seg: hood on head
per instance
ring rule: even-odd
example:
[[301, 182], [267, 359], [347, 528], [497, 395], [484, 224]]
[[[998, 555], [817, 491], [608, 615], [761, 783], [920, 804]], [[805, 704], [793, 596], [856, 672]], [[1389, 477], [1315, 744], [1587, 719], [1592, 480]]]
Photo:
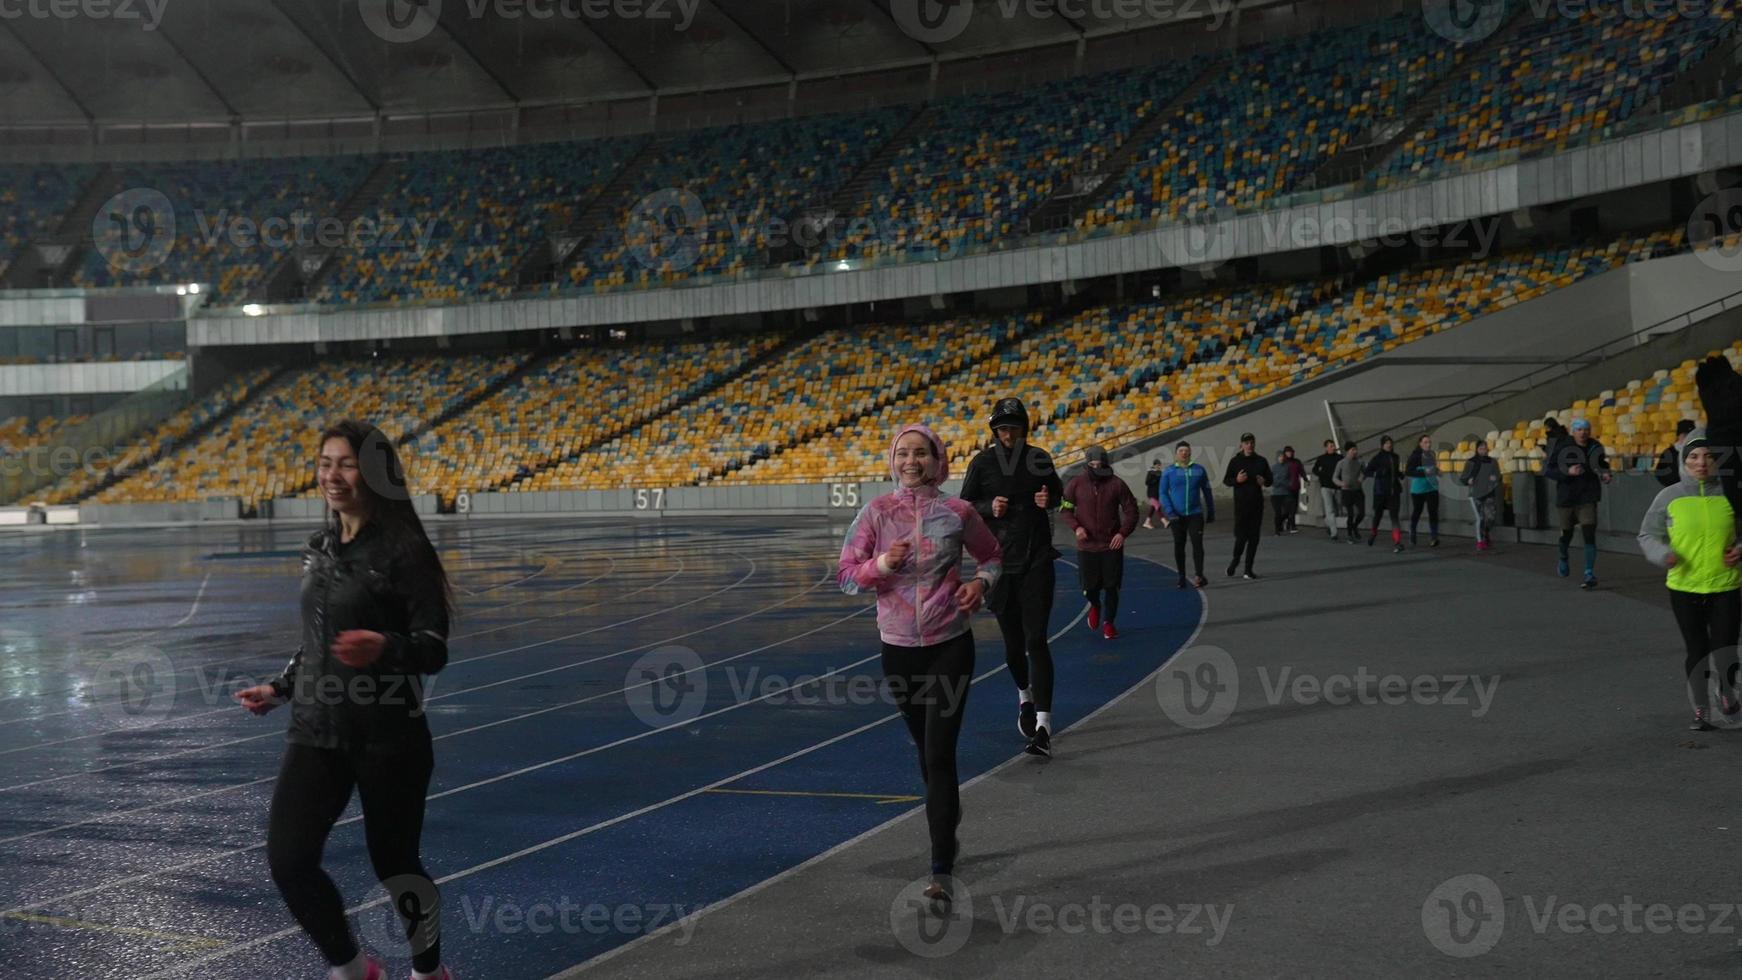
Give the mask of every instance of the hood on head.
[[926, 438], [931, 445], [934, 458], [933, 472], [927, 484], [938, 487], [948, 479], [949, 463], [942, 440], [928, 427], [922, 424], [909, 424], [898, 430], [891, 442], [888, 455], [889, 470], [898, 487], [902, 484], [895, 456], [896, 449], [902, 437], [911, 432], [917, 432]]
[[1098, 444], [1087, 447], [1085, 451], [1085, 464], [1091, 462], [1098, 461], [1103, 464], [1099, 469], [1085, 465], [1085, 468], [1093, 478], [1104, 479], [1113, 475], [1112, 462], [1110, 455], [1104, 447]]

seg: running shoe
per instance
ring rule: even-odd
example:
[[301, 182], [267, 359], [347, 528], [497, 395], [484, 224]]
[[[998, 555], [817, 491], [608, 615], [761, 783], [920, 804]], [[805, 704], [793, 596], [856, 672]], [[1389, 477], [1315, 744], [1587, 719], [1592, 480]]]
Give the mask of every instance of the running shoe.
[[1208, 583], [1207, 578], [1200, 573], [1193, 580], [1196, 587], [1201, 588], [1207, 587]]
[[1404, 552], [1404, 547], [1401, 543], [1397, 543], [1399, 544], [1394, 545], [1393, 552], [1395, 554], [1400, 554]]
[[1252, 571], [1248, 570], [1243, 574], [1242, 579], [1249, 581], [1255, 581], [1259, 579], [1259, 575]]
[[1742, 700], [1738, 700], [1734, 693], [1720, 694], [1720, 709], [1723, 714], [1727, 716], [1732, 716], [1742, 709]]
[[1715, 726], [1711, 725], [1707, 720], [1708, 709], [1704, 707], [1699, 707], [1695, 709], [1693, 722], [1689, 726], [1690, 730], [1695, 731], [1711, 731], [1715, 730]]
[[1046, 727], [1038, 727], [1024, 750], [1026, 754], [1042, 757], [1051, 757], [1050, 736]]
[[1431, 538], [1430, 547], [1435, 548], [1439, 547], [1441, 542], [1439, 538], [1435, 537]]
[[[441, 970], [437, 975], [436, 980], [454, 980], [453, 973], [444, 965]], [[411, 980], [417, 980], [415, 973], [411, 975]]]
[[940, 912], [949, 908], [953, 900], [947, 888], [943, 883], [940, 876], [934, 876], [923, 892], [923, 896], [933, 907], [934, 911]]
[[1567, 557], [1560, 557], [1557, 562], [1557, 574], [1561, 577], [1568, 577], [1570, 574], [1570, 566]]
[[1237, 560], [1228, 566], [1227, 572], [1227, 576], [1231, 578], [1235, 577], [1238, 572], [1238, 562]]
[[1100, 623], [1100, 612], [1098, 607], [1090, 605], [1087, 616], [1087, 624], [1091, 630], [1095, 630], [1099, 629]]
[[1103, 626], [1102, 633], [1103, 637], [1108, 640], [1113, 640], [1118, 638], [1118, 631], [1112, 621], [1107, 621]]
[[1178, 579], [1177, 588], [1181, 590], [1184, 590], [1188, 588], [1188, 580], [1183, 575]]
[[1596, 589], [1598, 585], [1597, 579], [1591, 575], [1587, 575], [1584, 579], [1581, 585], [1581, 589], [1587, 591], [1591, 591]]
[[1037, 711], [1032, 701], [1021, 702], [1019, 709], [1019, 731], [1024, 738], [1031, 738], [1034, 734], [1037, 722]]

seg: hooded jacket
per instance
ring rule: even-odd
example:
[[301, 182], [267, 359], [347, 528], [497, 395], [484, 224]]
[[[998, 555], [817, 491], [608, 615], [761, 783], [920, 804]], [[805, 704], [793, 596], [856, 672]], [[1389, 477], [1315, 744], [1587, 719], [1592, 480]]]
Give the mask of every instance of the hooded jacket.
[[1374, 477], [1373, 494], [1375, 500], [1390, 499], [1401, 495], [1402, 483], [1401, 467], [1398, 455], [1395, 451], [1382, 449], [1375, 452], [1369, 459], [1364, 468], [1365, 475]]
[[1742, 568], [1724, 565], [1723, 555], [1737, 540], [1737, 516], [1716, 477], [1696, 478], [1684, 470], [1679, 484], [1661, 490], [1644, 516], [1637, 538], [1646, 559], [1664, 568], [1673, 554], [1678, 561], [1668, 570], [1667, 585], [1671, 590], [1699, 594], [1718, 594], [1742, 588]]
[[1307, 475], [1305, 465], [1296, 457], [1287, 457], [1279, 460], [1274, 470], [1275, 478], [1273, 489], [1280, 488], [1280, 493], [1289, 495], [1298, 494], [1302, 491]]
[[[955, 595], [961, 584], [962, 553], [965, 549], [978, 565], [976, 577], [985, 580], [988, 593], [997, 583], [1002, 566], [999, 542], [972, 505], [937, 489], [948, 477], [948, 461], [941, 439], [923, 425], [909, 425], [898, 431], [889, 451], [890, 470], [899, 485], [901, 479], [895, 459], [895, 446], [907, 432], [920, 432], [932, 445], [935, 469], [919, 487], [903, 487], [867, 502], [848, 529], [838, 563], [838, 583], [846, 595], [876, 592], [878, 627], [883, 643], [906, 648], [929, 646], [955, 639], [970, 629], [969, 616], [958, 609]], [[881, 557], [899, 540], [912, 541], [913, 548], [900, 568], [885, 568]]]
[[[961, 498], [971, 504], [999, 540], [1006, 574], [1021, 574], [1060, 557], [1052, 542], [1052, 515], [1062, 502], [1063, 483], [1048, 452], [1026, 443], [1014, 454], [996, 443], [978, 453], [970, 463], [960, 491]], [[1004, 517], [993, 517], [992, 500], [1001, 496], [1009, 500]], [[1045, 509], [1036, 506], [1034, 496], [1043, 487], [1049, 490], [1049, 503]]]
[[[1272, 472], [1268, 461], [1262, 454], [1239, 452], [1229, 459], [1223, 479], [1223, 484], [1234, 489], [1233, 495], [1237, 512], [1241, 512], [1241, 505], [1263, 507], [1264, 492], [1273, 482]], [[1238, 482], [1237, 475], [1244, 471], [1248, 478], [1245, 483]]]
[[1163, 512], [1170, 522], [1186, 516], [1203, 514], [1206, 522], [1214, 521], [1214, 502], [1208, 473], [1203, 466], [1195, 462], [1183, 464], [1176, 461], [1163, 471], [1161, 483], [1161, 497]]
[[[377, 522], [368, 523], [346, 544], [336, 529], [325, 529], [311, 536], [304, 551], [301, 596], [302, 642], [281, 675], [270, 683], [278, 697], [290, 700], [291, 719], [286, 738], [292, 743], [322, 748], [355, 748], [429, 737], [423, 710], [423, 676], [438, 673], [447, 663], [448, 614], [436, 578], [395, 558], [386, 532]], [[335, 659], [330, 650], [339, 633], [358, 629], [380, 632], [388, 638], [382, 655], [368, 667], [356, 670]]]
[[1108, 468], [1106, 476], [1098, 477], [1087, 469], [1075, 476], [1064, 489], [1061, 519], [1074, 532], [1081, 527], [1088, 536], [1078, 542], [1078, 549], [1083, 552], [1096, 553], [1110, 550], [1112, 536], [1116, 534], [1129, 538], [1135, 531], [1138, 519], [1138, 504], [1125, 481]]
[[[1544, 458], [1542, 474], [1556, 483], [1556, 507], [1570, 507], [1597, 503], [1602, 497], [1601, 474], [1610, 470], [1605, 449], [1599, 441], [1591, 436], [1582, 448], [1571, 434], [1555, 443], [1553, 450]], [[1568, 471], [1574, 464], [1582, 467], [1581, 473], [1575, 476]]]
[[1410, 494], [1429, 494], [1438, 492], [1440, 471], [1437, 454], [1431, 449], [1424, 450], [1418, 446], [1412, 450], [1404, 469], [1410, 480]]
[[1498, 462], [1491, 456], [1473, 455], [1466, 463], [1465, 467], [1458, 479], [1459, 483], [1469, 487], [1473, 498], [1480, 499], [1488, 497], [1499, 491], [1502, 480]]

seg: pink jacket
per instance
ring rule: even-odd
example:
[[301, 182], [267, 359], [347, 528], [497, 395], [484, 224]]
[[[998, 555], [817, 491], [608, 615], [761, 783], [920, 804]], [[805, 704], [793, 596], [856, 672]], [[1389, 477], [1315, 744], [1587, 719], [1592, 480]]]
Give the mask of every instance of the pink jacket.
[[[989, 592], [1001, 571], [1001, 551], [996, 538], [972, 505], [939, 491], [949, 472], [942, 441], [924, 425], [909, 425], [898, 432], [890, 450], [890, 468], [900, 485], [893, 448], [903, 434], [919, 432], [932, 443], [936, 468], [918, 488], [902, 488], [867, 502], [847, 532], [838, 567], [838, 582], [847, 595], [876, 591], [878, 624], [883, 643], [903, 647], [929, 646], [953, 639], [970, 630], [968, 616], [959, 611], [955, 595], [962, 582], [960, 568], [964, 547], [978, 564], [977, 577], [985, 580]], [[891, 545], [905, 537], [915, 545], [902, 567], [886, 571], [880, 561]]]

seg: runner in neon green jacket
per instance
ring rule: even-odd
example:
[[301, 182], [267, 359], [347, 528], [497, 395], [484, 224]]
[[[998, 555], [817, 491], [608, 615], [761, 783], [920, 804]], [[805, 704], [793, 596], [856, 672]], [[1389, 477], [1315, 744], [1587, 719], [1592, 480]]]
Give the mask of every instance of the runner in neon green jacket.
[[1686, 677], [1695, 712], [1692, 730], [1710, 731], [1708, 673], [1700, 668], [1710, 658], [1719, 679], [1721, 712], [1730, 717], [1742, 709], [1736, 693], [1737, 645], [1742, 626], [1742, 547], [1737, 540], [1737, 514], [1724, 494], [1703, 429], [1696, 429], [1684, 442], [1681, 481], [1659, 493], [1644, 517], [1637, 539], [1647, 559], [1669, 570], [1667, 580], [1672, 607], [1686, 647]]

